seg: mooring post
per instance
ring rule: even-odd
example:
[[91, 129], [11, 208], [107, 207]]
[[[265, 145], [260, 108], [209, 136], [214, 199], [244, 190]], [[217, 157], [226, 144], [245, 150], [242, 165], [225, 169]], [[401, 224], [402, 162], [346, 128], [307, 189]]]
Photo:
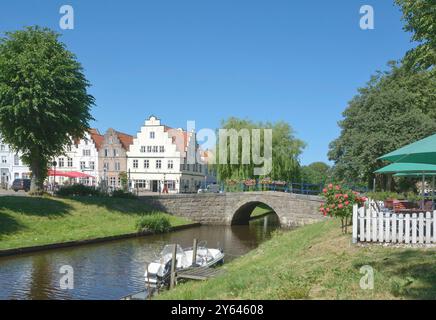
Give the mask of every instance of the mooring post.
[[197, 239], [195, 238], [194, 237], [193, 244], [193, 251], [192, 262], [192, 266], [196, 266], [197, 249], [198, 243]]
[[170, 285], [170, 289], [174, 288], [175, 282], [176, 261], [177, 245], [178, 244], [174, 244], [172, 255], [171, 270]]

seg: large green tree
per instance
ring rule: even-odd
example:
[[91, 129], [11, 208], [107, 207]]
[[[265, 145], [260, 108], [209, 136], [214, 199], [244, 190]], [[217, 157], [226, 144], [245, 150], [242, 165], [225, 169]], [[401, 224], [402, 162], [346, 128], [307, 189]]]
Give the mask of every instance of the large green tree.
[[[232, 117], [222, 122], [221, 129], [233, 129], [239, 133], [246, 129], [251, 135], [252, 129], [272, 129], [272, 171], [267, 176], [275, 180], [282, 180], [287, 181], [294, 180], [299, 181], [300, 177], [300, 166], [298, 158], [302, 151], [305, 145], [301, 140], [295, 138], [293, 129], [290, 125], [284, 122], [269, 123], [257, 122]], [[248, 164], [243, 164], [242, 157], [243, 148], [246, 147], [242, 138], [239, 138], [238, 147], [238, 164], [218, 164], [214, 166], [220, 180], [233, 179], [247, 179], [260, 177], [254, 175], [254, 168], [258, 166], [254, 164], [251, 156]], [[230, 146], [231, 142], [229, 138], [226, 143], [228, 151], [228, 159], [227, 163], [229, 163], [231, 150]], [[216, 151], [217, 157], [217, 162], [220, 162], [219, 156], [219, 147]], [[264, 136], [261, 134], [261, 146], [264, 145], [263, 141]], [[260, 154], [264, 154], [263, 147]], [[252, 143], [251, 139], [248, 143]]]
[[302, 175], [302, 179], [305, 183], [318, 184], [326, 184], [330, 177], [330, 173], [331, 169], [329, 165], [323, 162], [315, 162], [301, 168]]
[[403, 19], [405, 23], [404, 30], [412, 33], [412, 41], [418, 42], [418, 45], [407, 53], [405, 57], [404, 62], [407, 67], [422, 69], [427, 69], [435, 65], [436, 65], [436, 0], [395, 0], [396, 4], [400, 7], [403, 13]]
[[62, 153], [66, 144], [70, 143], [71, 137], [82, 137], [89, 126], [88, 122], [92, 119], [90, 109], [94, 103], [94, 98], [86, 92], [89, 84], [85, 77], [81, 66], [74, 54], [67, 50], [65, 45], [59, 41], [59, 35], [49, 29], [37, 27], [29, 27], [24, 30], [6, 33], [0, 41], [0, 132], [2, 139], [18, 152], [22, 152], [24, 161], [30, 166], [32, 173], [32, 192], [41, 194], [49, 162], [51, 158]]
[[335, 162], [335, 177], [340, 180], [344, 180], [349, 183], [364, 183], [371, 187], [374, 171], [384, 164], [376, 159], [384, 154], [436, 132], [436, 79], [430, 71], [413, 71], [391, 62], [389, 71], [382, 73], [377, 73], [364, 88], [359, 89], [359, 93], [351, 101], [343, 114], [344, 118], [339, 124], [341, 131], [340, 137], [333, 141], [330, 145], [329, 158]]

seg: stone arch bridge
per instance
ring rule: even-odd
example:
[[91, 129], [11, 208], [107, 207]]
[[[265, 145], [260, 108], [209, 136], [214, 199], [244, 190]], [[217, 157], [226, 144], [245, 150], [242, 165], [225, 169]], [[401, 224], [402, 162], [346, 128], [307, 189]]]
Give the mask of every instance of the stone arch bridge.
[[282, 227], [289, 227], [298, 226], [315, 222], [320, 221], [324, 218], [319, 212], [319, 207], [321, 203], [321, 198], [316, 196], [294, 194], [279, 192], [268, 191], [266, 192], [247, 192], [214, 194], [210, 193], [204, 194], [179, 194], [173, 195], [145, 196], [139, 197], [144, 201], [156, 209], [161, 210], [179, 216], [185, 217], [197, 222], [204, 224], [215, 225], [228, 225], [247, 224], [254, 208], [260, 204], [264, 204], [270, 207], [278, 216]]

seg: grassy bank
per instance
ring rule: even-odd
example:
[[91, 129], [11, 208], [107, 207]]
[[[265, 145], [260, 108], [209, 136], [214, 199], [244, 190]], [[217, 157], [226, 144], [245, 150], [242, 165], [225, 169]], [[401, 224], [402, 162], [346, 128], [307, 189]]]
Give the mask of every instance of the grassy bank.
[[[338, 221], [327, 221], [291, 231], [278, 233], [273, 238], [245, 256], [223, 266], [227, 272], [217, 278], [202, 282], [188, 282], [171, 291], [159, 295], [157, 299], [436, 299], [436, 249], [406, 249], [390, 248], [379, 246], [361, 247], [350, 244], [351, 235], [341, 235]], [[365, 265], [371, 265], [375, 272], [374, 290], [362, 290], [359, 284], [361, 277], [360, 268]]]
[[[144, 202], [134, 199], [127, 199], [88, 197], [75, 197], [70, 199], [43, 197], [45, 198], [4, 196], [0, 198], [0, 250], [48, 244], [76, 240], [80, 240], [119, 235], [136, 232], [135, 224], [142, 215], [150, 214], [152, 210]], [[186, 219], [165, 214], [170, 219], [171, 227], [191, 222]]]
[[260, 204], [252, 211], [251, 216], [252, 218], [256, 217], [261, 216], [267, 213], [273, 212], [273, 210], [271, 208], [264, 204]]

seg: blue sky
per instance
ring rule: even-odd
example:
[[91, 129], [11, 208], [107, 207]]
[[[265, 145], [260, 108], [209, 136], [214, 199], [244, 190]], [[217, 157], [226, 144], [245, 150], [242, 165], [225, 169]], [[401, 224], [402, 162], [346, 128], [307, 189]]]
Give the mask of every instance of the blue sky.
[[[218, 128], [221, 120], [233, 116], [265, 121], [285, 120], [295, 129], [297, 137], [305, 141], [308, 145], [300, 159], [304, 165], [318, 160], [327, 161], [328, 144], [339, 135], [338, 122], [347, 103], [366, 82], [375, 71], [385, 69], [387, 61], [401, 58], [411, 46], [410, 35], [402, 31], [401, 13], [391, 0], [309, 0], [305, 1], [277, 0], [126, 0], [122, 1], [84, 0], [66, 1], [4, 0], [0, 7], [0, 32], [18, 29], [30, 25], [48, 26], [63, 34], [61, 39], [78, 57], [92, 86], [89, 92], [95, 96], [97, 106], [92, 110], [96, 121], [93, 125], [103, 132], [110, 127], [132, 134], [136, 133], [148, 115], [157, 115], [168, 125], [175, 127], [186, 127], [186, 120], [195, 120], [197, 128]], [[61, 30], [59, 26], [59, 8], [65, 4], [72, 5], [75, 11], [75, 30]], [[364, 30], [359, 29], [360, 7], [366, 4], [373, 5], [375, 12], [375, 30]]]

